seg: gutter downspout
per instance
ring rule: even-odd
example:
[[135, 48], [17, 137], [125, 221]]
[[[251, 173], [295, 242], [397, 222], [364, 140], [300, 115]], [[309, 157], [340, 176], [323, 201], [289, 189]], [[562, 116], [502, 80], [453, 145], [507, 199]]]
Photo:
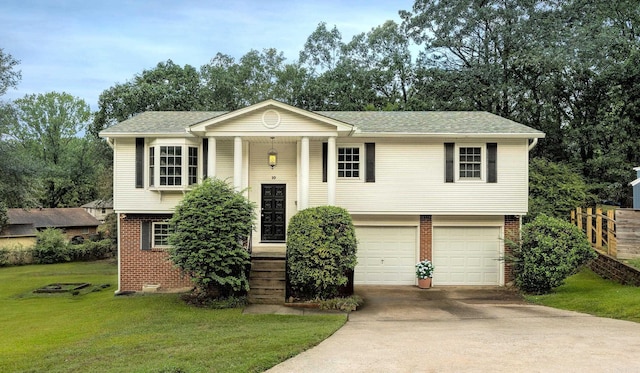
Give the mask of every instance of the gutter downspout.
[[537, 144], [539, 140], [538, 138], [533, 138], [533, 141], [529, 144], [528, 149], [528, 151], [531, 151]]

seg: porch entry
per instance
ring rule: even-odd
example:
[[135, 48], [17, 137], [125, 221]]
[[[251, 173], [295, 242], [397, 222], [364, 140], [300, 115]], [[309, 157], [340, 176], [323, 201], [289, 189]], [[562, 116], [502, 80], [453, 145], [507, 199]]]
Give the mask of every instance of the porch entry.
[[261, 184], [261, 242], [285, 242], [286, 230], [286, 184]]

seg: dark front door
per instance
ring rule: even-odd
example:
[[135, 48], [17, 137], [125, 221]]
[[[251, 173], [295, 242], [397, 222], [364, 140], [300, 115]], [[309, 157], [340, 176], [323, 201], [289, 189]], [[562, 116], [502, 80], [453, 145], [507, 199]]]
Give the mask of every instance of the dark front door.
[[261, 193], [262, 197], [261, 212], [261, 241], [266, 242], [285, 242], [286, 212], [286, 184], [263, 184]]

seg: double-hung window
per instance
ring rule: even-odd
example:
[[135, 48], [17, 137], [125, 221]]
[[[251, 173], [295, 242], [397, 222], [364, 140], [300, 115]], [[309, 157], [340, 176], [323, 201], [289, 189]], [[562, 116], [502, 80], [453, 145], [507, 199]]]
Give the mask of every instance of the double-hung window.
[[153, 226], [152, 235], [152, 239], [153, 247], [158, 248], [164, 248], [169, 246], [168, 238], [171, 232], [169, 223], [164, 222], [155, 222], [151, 225]]
[[361, 162], [360, 149], [359, 147], [338, 147], [338, 157], [337, 164], [338, 178], [343, 179], [359, 179], [361, 167], [360, 166]]
[[200, 166], [199, 163], [199, 150], [198, 146], [171, 144], [167, 144], [152, 142], [148, 149], [147, 178], [149, 187], [156, 189], [178, 189], [193, 185], [198, 183]]
[[481, 179], [482, 150], [480, 147], [459, 147], [459, 179]]
[[474, 144], [465, 144], [445, 143], [445, 182], [449, 183], [453, 183], [457, 181], [483, 181], [489, 183], [496, 183], [498, 175], [497, 164], [497, 143], [488, 143], [479, 146]]

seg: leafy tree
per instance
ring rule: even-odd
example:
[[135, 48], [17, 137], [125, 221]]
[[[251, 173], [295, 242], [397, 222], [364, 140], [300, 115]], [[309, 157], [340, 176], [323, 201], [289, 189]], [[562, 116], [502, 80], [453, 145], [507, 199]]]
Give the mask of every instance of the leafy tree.
[[203, 110], [200, 92], [200, 76], [195, 68], [189, 65], [182, 67], [169, 60], [158, 63], [154, 69], [146, 70], [134, 76], [132, 80], [123, 84], [118, 84], [106, 90], [100, 95], [98, 105], [99, 109], [95, 114], [94, 120], [88, 131], [97, 138], [100, 131], [141, 112], [154, 110], [159, 111], [165, 110], [176, 111]]
[[18, 154], [25, 159], [30, 159], [32, 164], [39, 168], [38, 177], [45, 189], [39, 201], [41, 205], [47, 207], [75, 206], [95, 198], [95, 182], [93, 178], [93, 167], [91, 147], [88, 141], [77, 137], [80, 131], [85, 129], [90, 119], [90, 108], [84, 101], [65, 93], [50, 92], [45, 94], [29, 95], [15, 101], [16, 116], [11, 128], [11, 136], [19, 146]]
[[570, 216], [570, 211], [579, 206], [583, 206], [588, 203], [593, 203], [593, 197], [588, 192], [588, 188], [581, 175], [574, 168], [567, 164], [557, 163], [541, 158], [535, 158], [530, 161], [529, 170], [529, 214], [526, 218], [527, 221], [531, 221], [539, 215], [544, 214], [559, 219], [568, 220]]
[[187, 194], [176, 208], [170, 223], [176, 230], [169, 237], [170, 248], [169, 252], [171, 260], [181, 271], [192, 279], [199, 294], [211, 297], [219, 293], [223, 298], [246, 292], [249, 288], [248, 273], [250, 266], [250, 256], [245, 246], [253, 227], [254, 215], [254, 204], [248, 201], [241, 192], [236, 191], [225, 182], [217, 179], [206, 179]]
[[0, 201], [0, 233], [2, 230], [8, 223], [7, 207], [5, 203], [2, 201]]
[[337, 296], [341, 286], [347, 285], [348, 280], [347, 273], [354, 270], [357, 260], [356, 256], [357, 244], [354, 227], [349, 213], [343, 208], [332, 206], [321, 206], [300, 211], [291, 218], [288, 226], [287, 253], [287, 272], [290, 286], [295, 295], [310, 299], [317, 298], [326, 299]]
[[0, 96], [4, 95], [8, 88], [16, 87], [18, 83], [21, 79], [21, 73], [19, 70], [15, 70], [19, 63], [19, 61], [15, 59], [9, 54], [5, 52], [3, 48], [0, 48]]
[[515, 285], [525, 292], [540, 294], [546, 293], [563, 284], [564, 280], [569, 276], [576, 273], [581, 266], [597, 256], [583, 232], [578, 228], [569, 222], [554, 218], [541, 214], [531, 222], [523, 226], [521, 244], [514, 247], [514, 257], [509, 259], [514, 263]]

